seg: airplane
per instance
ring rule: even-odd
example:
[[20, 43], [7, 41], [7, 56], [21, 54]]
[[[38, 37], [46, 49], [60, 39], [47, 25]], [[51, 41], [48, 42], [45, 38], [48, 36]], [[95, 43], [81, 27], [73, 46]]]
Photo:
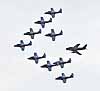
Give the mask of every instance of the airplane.
[[70, 78], [73, 78], [74, 76], [74, 74], [72, 72], [70, 76], [66, 77], [64, 73], [61, 74], [63, 75], [56, 78], [54, 79], [57, 80], [62, 80], [64, 84], [65, 82], [66, 84], [66, 80]]
[[71, 53], [75, 53], [79, 55], [83, 55], [77, 51], [80, 50], [85, 50], [87, 46], [87, 44], [82, 47], [79, 47], [80, 44], [77, 44], [73, 47], [69, 47], [65, 49], [73, 52]]
[[39, 57], [36, 52], [34, 52], [34, 56], [28, 58], [26, 59], [33, 60], [34, 60], [37, 65], [39, 60], [39, 59], [46, 58], [46, 54], [44, 52], [43, 56]]
[[47, 61], [47, 64], [42, 65], [41, 68], [48, 68], [48, 71], [52, 71], [52, 67], [57, 66], [55, 64], [51, 64], [50, 61]]
[[60, 7], [60, 10], [56, 12], [56, 10], [55, 12], [53, 8], [51, 8], [51, 10], [44, 13], [44, 14], [48, 14], [52, 16], [52, 18], [55, 18], [55, 14], [62, 13], [62, 9]]
[[69, 63], [71, 63], [71, 59], [70, 57], [68, 61], [63, 61], [63, 60], [60, 56], [59, 61], [54, 62], [53, 64], [56, 64], [54, 65], [59, 66], [59, 64], [61, 68], [64, 68], [64, 64]]
[[32, 28], [30, 28], [30, 32], [23, 33], [25, 34], [23, 35], [28, 35], [32, 38], [30, 39], [34, 39], [34, 35], [37, 34], [41, 34], [41, 30], [40, 28], [38, 32], [34, 32]]
[[17, 44], [13, 46], [16, 47], [20, 47], [23, 52], [25, 50], [25, 46], [31, 46], [32, 44], [31, 40], [28, 44], [24, 44], [23, 40], [20, 40], [20, 44]]
[[57, 34], [56, 35], [54, 29], [51, 29], [51, 33], [46, 34], [45, 36], [53, 38], [52, 39], [52, 41], [55, 41], [56, 36], [58, 36], [63, 35], [63, 31], [61, 29], [61, 32]]
[[36, 24], [41, 24], [42, 28], [45, 28], [45, 24], [48, 23], [52, 22], [52, 18], [49, 19], [51, 20], [45, 21], [43, 17], [40, 17], [41, 20], [39, 21], [33, 22]]

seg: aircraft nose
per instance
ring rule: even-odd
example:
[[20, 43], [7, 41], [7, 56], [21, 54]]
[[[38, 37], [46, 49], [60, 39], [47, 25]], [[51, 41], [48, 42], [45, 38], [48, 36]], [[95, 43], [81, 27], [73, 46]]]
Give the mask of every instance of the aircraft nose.
[[43, 13], [46, 14], [48, 14], [48, 12]]
[[66, 48], [66, 50], [69, 50], [69, 48]]
[[17, 47], [17, 45], [14, 45], [14, 47]]
[[47, 36], [48, 36], [48, 34], [44, 35]]
[[33, 22], [36, 23], [38, 22]]

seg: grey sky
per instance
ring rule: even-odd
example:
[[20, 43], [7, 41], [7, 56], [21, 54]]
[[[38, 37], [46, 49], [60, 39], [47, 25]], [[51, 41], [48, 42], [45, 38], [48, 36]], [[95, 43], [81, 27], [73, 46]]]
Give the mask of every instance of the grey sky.
[[[90, 91], [100, 91], [100, 85], [99, 87], [100, 81], [100, 60], [99, 56], [100, 54], [100, 44], [98, 41], [100, 38], [100, 1], [98, 0], [0, 0], [0, 39], [1, 43], [0, 52], [0, 91], [55, 91]], [[35, 25], [34, 22], [40, 19], [42, 15], [45, 19], [49, 19], [50, 17], [51, 16], [42, 14], [46, 11], [50, 10], [51, 7], [58, 11], [60, 7], [61, 8], [63, 9], [63, 13], [58, 15], [54, 18], [52, 23], [46, 25], [46, 28], [41, 30], [43, 31], [41, 35], [35, 36], [35, 40], [32, 40], [33, 44], [33, 46], [31, 47], [27, 47], [25, 51], [26, 52], [21, 52], [19, 48], [13, 48], [13, 45], [19, 42], [20, 39], [23, 39], [27, 44], [30, 40], [30, 37], [26, 36], [22, 36], [24, 32], [29, 31], [30, 26], [31, 27], [36, 31], [42, 26], [38, 25]], [[55, 67], [52, 72], [48, 72], [47, 69], [42, 69], [39, 67], [45, 63], [48, 58], [51, 62], [53, 62], [59, 58], [60, 56], [64, 58], [65, 62], [68, 58], [72, 57], [72, 63], [70, 64], [66, 64], [64, 69], [60, 69], [60, 67]], [[76, 54], [71, 54], [70, 52], [66, 52], [65, 48], [68, 46], [72, 46], [76, 44], [77, 43], [81, 43], [81, 47], [82, 46], [87, 43], [88, 45], [88, 50], [80, 52], [84, 55], [80, 56]], [[27, 57], [32, 56], [34, 51], [38, 52], [38, 54], [42, 55], [45, 51], [47, 55], [47, 58], [40, 61], [41, 62], [37, 65], [32, 61], [27, 60]], [[64, 33], [64, 36], [58, 37], [55, 42], [52, 42], [50, 38], [45, 37], [44, 34], [49, 33], [51, 28], [54, 28], [56, 32], [58, 32], [62, 29]], [[66, 75], [70, 75], [72, 72], [76, 75], [73, 79], [69, 79], [67, 83], [65, 84], [64, 84], [60, 81], [55, 81], [55, 77], [59, 76], [63, 71]]]

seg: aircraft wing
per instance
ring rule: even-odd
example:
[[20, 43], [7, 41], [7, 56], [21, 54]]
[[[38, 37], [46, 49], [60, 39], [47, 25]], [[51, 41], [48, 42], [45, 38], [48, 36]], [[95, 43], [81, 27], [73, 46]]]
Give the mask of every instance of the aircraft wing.
[[33, 30], [34, 29], [30, 28], [30, 32], [33, 32]]
[[21, 47], [20, 47], [23, 52], [25, 50], [25, 46]]
[[79, 54], [77, 55], [83, 55], [77, 51], [75, 53]]
[[63, 83], [66, 83], [66, 79], [63, 79]]
[[30, 35], [32, 40], [33, 38], [34, 40], [34, 35]]
[[52, 41], [55, 41], [55, 36], [52, 36]]
[[77, 47], [81, 44], [77, 44], [73, 47]]
[[64, 68], [64, 64], [60, 64], [60, 67], [63, 68]]
[[24, 44], [23, 40], [20, 40], [20, 44]]
[[42, 28], [45, 28], [45, 23], [41, 23]]
[[52, 71], [52, 68], [50, 67], [48, 67], [48, 71]]
[[55, 18], [55, 14], [51, 14], [52, 18]]

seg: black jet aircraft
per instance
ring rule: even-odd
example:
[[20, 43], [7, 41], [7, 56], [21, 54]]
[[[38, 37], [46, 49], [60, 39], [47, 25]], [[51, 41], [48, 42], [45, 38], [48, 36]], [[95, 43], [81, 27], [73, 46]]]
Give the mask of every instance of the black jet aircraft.
[[56, 35], [54, 29], [51, 29], [51, 33], [46, 34], [45, 36], [53, 38], [52, 39], [52, 41], [55, 41], [56, 36], [58, 36], [63, 35], [63, 31], [61, 29], [61, 32], [57, 34]]
[[34, 39], [34, 35], [37, 34], [41, 34], [41, 30], [40, 28], [38, 32], [34, 32], [32, 28], [30, 28], [30, 32], [23, 33], [25, 34], [23, 35], [28, 35], [32, 38], [30, 39]]
[[64, 68], [64, 64], [69, 63], [71, 63], [71, 59], [70, 57], [68, 61], [63, 61], [63, 60], [60, 56], [59, 61], [54, 62], [53, 64], [56, 64], [54, 65], [59, 66], [59, 64], [61, 68]]
[[53, 8], [51, 8], [51, 10], [44, 13], [44, 14], [48, 14], [52, 16], [52, 18], [55, 18], [55, 14], [62, 13], [62, 9], [60, 7], [60, 10], [56, 12], [56, 10], [55, 12]]
[[24, 44], [23, 40], [20, 40], [20, 44], [17, 44], [13, 46], [16, 47], [20, 47], [23, 52], [25, 50], [25, 46], [31, 46], [32, 44], [31, 40], [28, 44]]
[[79, 47], [80, 44], [77, 44], [73, 47], [69, 47], [65, 49], [73, 52], [71, 53], [77, 53], [79, 55], [83, 55], [77, 51], [80, 50], [85, 50], [87, 46], [87, 44], [82, 47]]
[[34, 56], [27, 58], [30, 60], [34, 60], [37, 65], [39, 61], [39, 59], [46, 58], [46, 54], [44, 52], [43, 56], [39, 57], [36, 52], [34, 52]]
[[55, 64], [51, 64], [50, 61], [47, 61], [47, 64], [42, 65], [41, 68], [48, 68], [48, 71], [52, 71], [52, 67], [57, 66]]
[[33, 22], [36, 24], [41, 24], [42, 28], [45, 28], [45, 24], [48, 23], [52, 22], [52, 18], [49, 19], [51, 20], [45, 21], [43, 17], [42, 16], [40, 21]]
[[64, 73], [61, 74], [63, 75], [56, 78], [54, 79], [57, 80], [62, 80], [64, 84], [65, 82], [66, 84], [66, 80], [70, 78], [73, 78], [74, 76], [73, 72], [70, 76], [66, 77]]

